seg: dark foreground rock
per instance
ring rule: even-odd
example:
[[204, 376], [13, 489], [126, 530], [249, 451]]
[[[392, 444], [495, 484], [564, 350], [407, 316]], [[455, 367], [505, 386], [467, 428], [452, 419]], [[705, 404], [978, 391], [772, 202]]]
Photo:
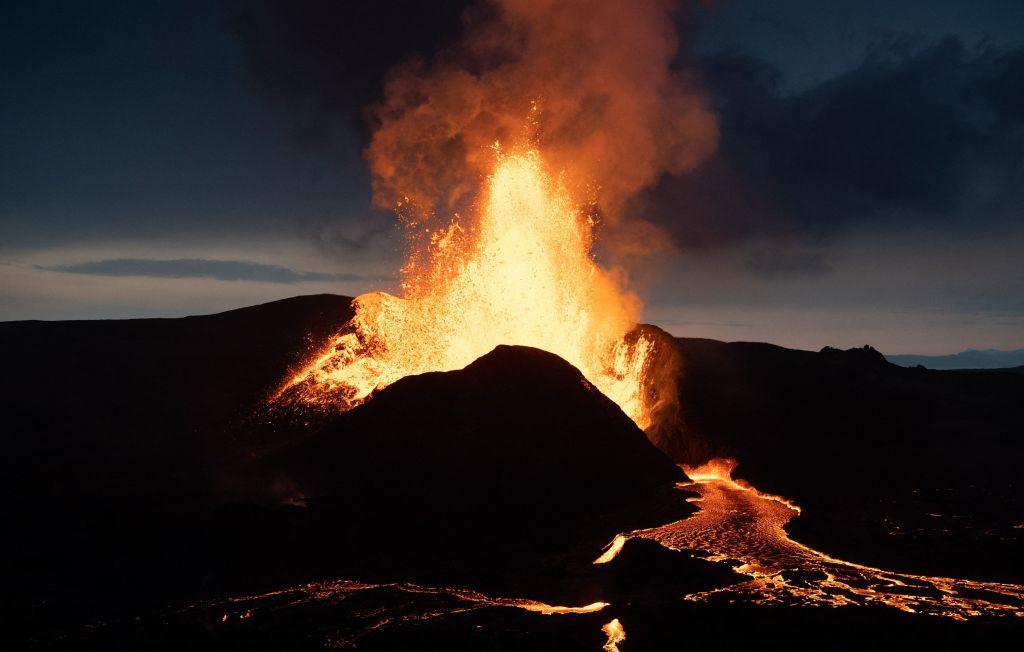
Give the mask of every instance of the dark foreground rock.
[[16, 628], [47, 632], [67, 622], [86, 621], [101, 614], [150, 608], [199, 591], [215, 591], [224, 586], [224, 572], [209, 572], [209, 559], [220, 556], [231, 560], [230, 543], [220, 532], [242, 518], [222, 511], [217, 489], [223, 468], [253, 450], [245, 437], [253, 415], [290, 370], [323, 346], [329, 336], [352, 314], [347, 297], [317, 294], [212, 315], [172, 319], [0, 323], [0, 408], [4, 453], [0, 458], [0, 485], [8, 498], [5, 519], [5, 598], [12, 604], [11, 619]]
[[[478, 584], [482, 576], [533, 568], [545, 559], [588, 542], [594, 551], [618, 532], [659, 522], [651, 516], [668, 504], [676, 517], [689, 511], [673, 486], [685, 477], [671, 461], [656, 449], [621, 409], [587, 382], [579, 371], [554, 354], [525, 347], [500, 346], [460, 371], [409, 376], [382, 390], [372, 400], [332, 420], [314, 436], [256, 463], [253, 487], [283, 487], [279, 500], [301, 502], [323, 527], [317, 537], [331, 548], [322, 552], [334, 572], [384, 573], [409, 578], [451, 581], [451, 573], [461, 572]], [[335, 560], [341, 556], [359, 560], [357, 568], [348, 568]]]

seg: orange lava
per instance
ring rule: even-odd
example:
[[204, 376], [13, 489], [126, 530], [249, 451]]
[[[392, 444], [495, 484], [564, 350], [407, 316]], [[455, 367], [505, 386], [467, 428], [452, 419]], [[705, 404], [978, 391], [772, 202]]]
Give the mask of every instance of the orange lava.
[[608, 563], [614, 559], [619, 554], [626, 543], [627, 539], [624, 535], [619, 534], [608, 544], [601, 555], [592, 563], [597, 564], [603, 564]]
[[620, 621], [616, 618], [605, 624], [602, 628], [602, 632], [606, 634], [607, 640], [603, 647], [606, 652], [619, 652], [618, 644], [622, 642], [626, 639], [625, 631]]
[[688, 600], [707, 601], [719, 596], [732, 600], [740, 599], [759, 604], [795, 604], [811, 606], [884, 605], [911, 613], [921, 613], [961, 620], [979, 616], [1024, 616], [1024, 586], [901, 573], [839, 560], [790, 539], [783, 526], [799, 513], [799, 508], [783, 498], [762, 493], [747, 484], [732, 479], [731, 472], [736, 464], [730, 460], [715, 460], [708, 464], [685, 470], [694, 482], [681, 486], [697, 490], [699, 498], [692, 499], [701, 509], [688, 518], [659, 527], [634, 532], [624, 538], [641, 537], [654, 540], [671, 549], [703, 552], [710, 561], [738, 561], [733, 570], [751, 578], [737, 585], [686, 596]]
[[260, 620], [274, 614], [315, 605], [343, 605], [351, 600], [361, 601], [361, 606], [351, 612], [351, 622], [328, 637], [327, 647], [355, 647], [358, 640], [370, 632], [409, 622], [421, 622], [448, 615], [489, 608], [513, 608], [544, 615], [587, 614], [598, 612], [610, 605], [602, 601], [577, 607], [559, 606], [522, 598], [492, 597], [472, 589], [456, 587], [433, 587], [404, 582], [375, 584], [349, 580], [336, 580], [307, 583], [272, 592], [230, 598], [226, 600], [188, 605], [181, 610], [221, 611], [220, 622], [225, 625], [248, 619]]
[[495, 147], [495, 165], [476, 216], [467, 221], [456, 215], [447, 227], [436, 231], [416, 247], [403, 270], [402, 297], [376, 292], [359, 296], [354, 303], [356, 314], [324, 352], [291, 380], [285, 389], [297, 388], [302, 401], [345, 410], [367, 400], [373, 392], [411, 374], [460, 369], [501, 344], [527, 345], [555, 353], [577, 367], [587, 379], [644, 429], [651, 423], [652, 399], [643, 382], [654, 344], [644, 337], [625, 338], [638, 322], [640, 305], [615, 276], [597, 264], [592, 255], [595, 221], [583, 213], [559, 179], [550, 175], [538, 150], [526, 148], [503, 154]]

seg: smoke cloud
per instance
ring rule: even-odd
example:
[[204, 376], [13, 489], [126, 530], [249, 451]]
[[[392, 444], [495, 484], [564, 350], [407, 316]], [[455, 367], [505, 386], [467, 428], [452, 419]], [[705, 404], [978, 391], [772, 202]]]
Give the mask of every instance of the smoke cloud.
[[[594, 200], [613, 228], [620, 223], [626, 199], [659, 181], [662, 175], [689, 172], [714, 153], [718, 142], [718, 125], [693, 72], [673, 66], [679, 44], [673, 14], [679, 3], [672, 0], [491, 0], [465, 14], [463, 37], [432, 60], [409, 61], [390, 73], [381, 102], [371, 112], [374, 135], [365, 153], [371, 169], [375, 203], [386, 209], [411, 200], [417, 221], [448, 220], [453, 213], [468, 210], [494, 160], [494, 144], [497, 140], [507, 147], [531, 138], [539, 145], [546, 162], [581, 201]], [[645, 248], [634, 238], [623, 246], [631, 252]], [[649, 229], [640, 226], [632, 231], [654, 239]]]

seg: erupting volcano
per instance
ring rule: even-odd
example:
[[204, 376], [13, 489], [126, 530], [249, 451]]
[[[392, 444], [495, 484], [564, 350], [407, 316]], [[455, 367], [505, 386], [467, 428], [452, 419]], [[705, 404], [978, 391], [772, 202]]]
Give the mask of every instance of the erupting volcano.
[[627, 337], [639, 319], [639, 300], [622, 286], [622, 280], [596, 263], [592, 254], [596, 223], [571, 196], [559, 177], [548, 171], [539, 149], [522, 148], [506, 153], [494, 145], [495, 168], [487, 180], [482, 202], [468, 222], [456, 216], [448, 226], [431, 231], [403, 269], [402, 298], [377, 291], [355, 299], [355, 315], [324, 353], [290, 381], [301, 401], [347, 409], [366, 401], [372, 392], [411, 374], [459, 369], [501, 344], [525, 345], [554, 352], [581, 370], [587, 379], [622, 408], [642, 429], [650, 425], [653, 405], [664, 390], [645, 381], [653, 343], [642, 335]]
[[[667, 241], [660, 229], [625, 210], [627, 201], [668, 174], [690, 171], [714, 152], [718, 137], [717, 120], [693, 77], [674, 63], [679, 44], [673, 25], [674, 0], [629, 2], [498, 0], [480, 15], [467, 16], [461, 38], [429, 63], [412, 60], [392, 71], [384, 85], [384, 98], [372, 108], [373, 134], [367, 150], [376, 206], [397, 212], [406, 229], [410, 252], [402, 271], [401, 297], [372, 292], [355, 300], [355, 316], [333, 343], [286, 384], [281, 398], [345, 410], [366, 400], [372, 392], [408, 375], [461, 368], [499, 345], [526, 345], [555, 353], [574, 365], [642, 428], [651, 426], [657, 406], [675, 392], [662, 380], [653, 383], [647, 372], [654, 342], [632, 331], [640, 318], [640, 302], [629, 289], [626, 258], [638, 258]], [[599, 225], [610, 264], [605, 268], [595, 262], [595, 238]]]
[[[84, 216], [110, 212], [120, 240], [71, 245], [92, 232], [59, 215], [45, 232], [13, 231], [25, 244], [54, 237], [54, 248], [3, 261], [28, 287], [60, 286], [46, 300], [74, 304], [80, 287], [102, 287], [90, 300], [117, 307], [122, 292], [174, 295], [143, 315], [270, 301], [203, 317], [0, 322], [12, 622], [25, 628], [14, 648], [84, 646], [99, 649], [578, 650], [949, 647], [958, 635], [982, 649], [976, 635], [1024, 632], [1024, 369], [940, 371], [892, 365], [873, 347], [838, 349], [885, 330], [867, 318], [882, 312], [901, 313], [888, 291], [895, 278], [930, 321], [943, 308], [916, 294], [930, 267], [861, 286], [862, 274], [880, 276], [912, 269], [916, 248], [901, 242], [870, 248], [873, 231], [852, 222], [902, 213], [953, 220], [958, 244], [973, 206], [958, 191], [1002, 219], [1017, 205], [994, 193], [996, 179], [1019, 180], [1021, 117], [1007, 113], [1024, 57], [945, 41], [933, 52], [909, 55], [872, 45], [864, 64], [812, 82], [827, 64], [785, 80], [774, 67], [789, 56], [709, 51], [688, 23], [704, 26], [713, 3], [680, 0], [456, 0], [435, 3], [216, 2], [246, 45], [248, 63], [267, 68], [268, 90], [301, 103], [300, 122], [333, 139], [342, 95], [362, 117], [337, 142], [362, 143], [363, 166], [334, 153], [305, 160], [288, 148], [238, 178], [223, 162], [236, 160], [209, 149], [238, 139], [252, 124], [213, 138], [207, 122], [187, 132], [175, 103], [169, 132], [194, 139], [145, 150], [177, 152], [211, 167], [188, 202], [189, 228], [221, 209], [217, 192], [237, 193], [242, 179], [302, 175], [251, 195], [230, 224], [244, 223], [252, 242], [222, 242], [188, 230], [158, 260], [135, 253], [122, 230], [138, 196], [179, 159], [136, 165], [127, 172], [82, 165], [79, 152], [28, 132], [11, 150], [44, 145], [14, 170], [9, 209], [29, 220], [72, 206]], [[14, 84], [61, 100], [46, 131], [72, 146], [74, 131], [96, 124], [77, 146], [96, 147], [107, 128], [90, 89], [86, 110], [69, 111], [51, 81], [82, 66], [73, 61]], [[116, 152], [148, 142], [151, 118], [125, 93], [132, 70], [118, 71], [110, 116], [147, 128], [145, 139], [121, 133]], [[92, 10], [55, 22], [59, 45], [77, 56], [81, 44], [135, 19], [105, 20], [71, 34]], [[1016, 289], [1001, 263], [983, 274], [992, 280], [933, 295], [988, 306], [990, 296]], [[80, 188], [77, 202], [48, 196], [37, 207], [21, 201], [31, 187]], [[186, 99], [184, 106], [230, 107], [233, 122], [237, 98]], [[190, 89], [172, 65], [174, 83], [136, 85], [156, 98], [154, 88]], [[929, 240], [935, 259], [956, 268], [944, 239]], [[673, 334], [643, 322], [643, 296]], [[808, 351], [745, 340], [781, 334]], [[294, 211], [297, 222], [272, 235], [278, 211]], [[350, 75], [373, 83], [366, 96], [341, 84]], [[398, 269], [398, 288], [363, 285]], [[886, 238], [911, 240], [903, 226], [879, 230]], [[955, 104], [962, 121], [942, 117], [942, 102]], [[402, 254], [375, 219], [400, 233]], [[420, 24], [430, 14], [452, 14], [430, 29]], [[279, 152], [253, 140], [239, 152]], [[228, 52], [227, 45], [192, 48], [201, 54]], [[184, 176], [156, 195], [178, 195]], [[156, 204], [152, 220], [181, 208]], [[50, 174], [81, 166], [76, 180]], [[196, 88], [235, 88], [219, 78]]]

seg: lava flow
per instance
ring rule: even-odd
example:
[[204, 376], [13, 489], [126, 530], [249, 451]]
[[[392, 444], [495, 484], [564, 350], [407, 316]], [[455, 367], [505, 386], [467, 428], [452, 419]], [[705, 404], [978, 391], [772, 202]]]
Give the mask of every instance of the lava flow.
[[[597, 602], [577, 607], [558, 606], [527, 599], [494, 597], [466, 588], [429, 587], [407, 582], [377, 584], [346, 580], [335, 580], [309, 583], [271, 592], [189, 605], [175, 612], [182, 615], [201, 612], [213, 615], [215, 621], [229, 626], [239, 622], [263, 622], [296, 613], [310, 607], [322, 610], [337, 610], [347, 615], [338, 623], [330, 625], [324, 634], [328, 647], [353, 647], [359, 639], [374, 631], [407, 623], [422, 622], [449, 615], [491, 608], [512, 608], [545, 615], [582, 614], [596, 613], [610, 605], [604, 602]], [[614, 620], [604, 628], [612, 644], [614, 633], [607, 628], [618, 626], [617, 642], [625, 638], [618, 621]]]
[[885, 605], [910, 613], [922, 613], [962, 620], [972, 617], [1006, 615], [1024, 617], [1024, 586], [900, 573], [840, 560], [791, 540], [784, 529], [785, 524], [799, 513], [799, 508], [785, 499], [760, 492], [749, 485], [731, 478], [732, 460], [715, 460], [701, 467], [684, 469], [694, 482], [680, 486], [698, 491], [700, 497], [689, 499], [700, 506], [700, 510], [688, 518], [666, 525], [618, 536], [596, 563], [608, 563], [631, 537], [649, 538], [673, 550], [704, 552], [708, 561], [738, 561], [734, 571], [752, 578], [745, 582], [711, 591], [687, 595], [686, 600], [708, 601], [719, 595], [761, 604], [779, 604], [812, 606]]
[[429, 61], [403, 63], [388, 76], [380, 103], [370, 110], [375, 128], [366, 153], [377, 207], [397, 208], [411, 247], [403, 272], [400, 297], [376, 291], [356, 298], [355, 315], [321, 354], [286, 382], [279, 398], [341, 411], [366, 401], [374, 391], [409, 375], [462, 368], [501, 344], [532, 346], [561, 356], [645, 430], [655, 421], [660, 403], [674, 401], [674, 391], [647, 373], [655, 344], [635, 330], [641, 307], [618, 268], [606, 269], [594, 262], [596, 216], [602, 217], [616, 261], [666, 247], [666, 237], [656, 226], [627, 211], [629, 200], [665, 177], [691, 171], [713, 155], [718, 143], [718, 122], [705, 93], [678, 60], [677, 0], [575, 1], [494, 0], [485, 12], [472, 12], [456, 45]]
[[504, 154], [495, 147], [496, 163], [477, 216], [466, 225], [457, 217], [445, 228], [432, 232], [403, 268], [402, 298], [376, 291], [355, 299], [355, 315], [325, 352], [292, 379], [285, 391], [310, 404], [347, 409], [365, 401], [372, 392], [408, 375], [462, 368], [500, 344], [526, 345], [556, 353], [581, 370], [585, 377], [644, 429], [650, 424], [654, 389], [645, 386], [645, 373], [653, 344], [643, 336], [627, 337], [639, 317], [639, 302], [611, 273], [597, 265], [592, 256], [594, 220], [585, 215], [563, 184], [548, 175], [539, 150], [527, 148]]

